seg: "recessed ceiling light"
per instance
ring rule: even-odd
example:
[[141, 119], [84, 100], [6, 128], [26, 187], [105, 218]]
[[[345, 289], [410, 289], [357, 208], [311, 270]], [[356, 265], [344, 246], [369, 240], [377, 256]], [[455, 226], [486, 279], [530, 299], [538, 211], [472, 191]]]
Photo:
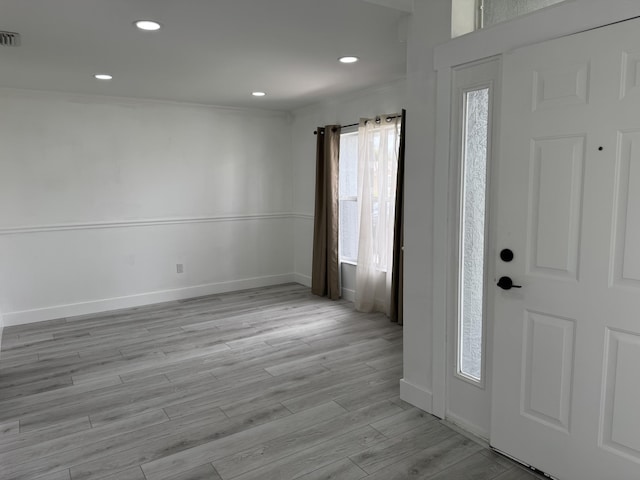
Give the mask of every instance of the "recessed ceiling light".
[[338, 59], [341, 63], [345, 63], [347, 64], [354, 63], [359, 61], [359, 58], [354, 56], [343, 56]]
[[161, 25], [157, 22], [149, 20], [140, 20], [135, 22], [135, 26], [139, 29], [147, 31], [156, 31], [160, 29]]
[[262, 97], [266, 96], [266, 92], [256, 91], [251, 93], [253, 94], [251, 95], [258, 97]]
[[95, 78], [99, 80], [109, 80], [113, 79], [113, 76], [108, 74], [95, 74], [94, 77]]

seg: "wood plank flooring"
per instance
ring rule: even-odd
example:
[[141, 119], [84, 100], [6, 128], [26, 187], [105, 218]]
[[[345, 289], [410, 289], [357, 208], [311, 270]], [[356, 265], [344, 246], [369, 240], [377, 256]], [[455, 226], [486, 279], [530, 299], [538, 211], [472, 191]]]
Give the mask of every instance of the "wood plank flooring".
[[349, 301], [334, 302], [312, 296], [304, 286], [289, 284], [101, 314], [5, 328], [0, 356], [0, 479], [32, 479], [51, 480], [212, 480], [431, 479], [525, 480], [538, 478], [399, 399], [399, 380], [402, 375], [402, 329], [383, 316], [355, 313]]

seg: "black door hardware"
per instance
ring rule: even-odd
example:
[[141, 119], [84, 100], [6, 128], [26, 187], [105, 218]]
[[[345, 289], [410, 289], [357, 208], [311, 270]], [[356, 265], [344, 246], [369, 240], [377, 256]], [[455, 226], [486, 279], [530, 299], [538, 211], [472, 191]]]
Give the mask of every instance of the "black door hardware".
[[505, 262], [511, 262], [514, 258], [514, 254], [512, 250], [507, 248], [500, 251], [500, 259]]
[[504, 276], [498, 280], [497, 285], [499, 287], [505, 290], [509, 290], [513, 288], [522, 288], [522, 286], [518, 285], [514, 285], [512, 280], [510, 277]]

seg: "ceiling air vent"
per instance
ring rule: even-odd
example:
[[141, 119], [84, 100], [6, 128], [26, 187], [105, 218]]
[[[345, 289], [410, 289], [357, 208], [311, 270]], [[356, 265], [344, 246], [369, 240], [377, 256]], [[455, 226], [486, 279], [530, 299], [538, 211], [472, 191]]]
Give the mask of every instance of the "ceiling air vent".
[[0, 46], [4, 46], [13, 47], [20, 45], [20, 35], [17, 33], [2, 31], [0, 31]]

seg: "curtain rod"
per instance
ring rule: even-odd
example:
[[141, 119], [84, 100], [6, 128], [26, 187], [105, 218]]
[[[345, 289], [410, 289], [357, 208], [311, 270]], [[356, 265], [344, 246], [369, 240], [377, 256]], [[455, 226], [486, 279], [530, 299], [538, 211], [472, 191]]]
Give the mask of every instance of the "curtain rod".
[[[388, 122], [392, 119], [396, 118], [400, 118], [403, 116], [401, 115], [393, 115], [391, 116], [387, 116], [386, 118]], [[355, 123], [346, 125], [339, 126], [342, 128], [347, 128], [355, 126], [359, 126], [360, 123]], [[374, 120], [378, 123], [380, 122], [380, 118], [378, 115]], [[314, 136], [318, 134], [318, 131], [317, 130], [313, 132]], [[369, 119], [365, 121], [366, 124], [369, 120]]]

